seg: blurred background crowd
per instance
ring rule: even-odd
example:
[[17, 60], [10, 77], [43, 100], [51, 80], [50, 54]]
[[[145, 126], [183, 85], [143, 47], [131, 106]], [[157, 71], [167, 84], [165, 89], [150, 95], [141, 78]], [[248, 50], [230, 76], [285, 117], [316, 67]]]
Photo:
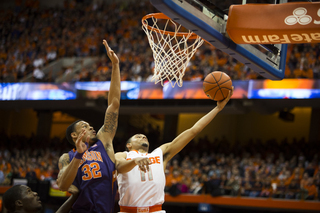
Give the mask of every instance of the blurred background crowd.
[[[206, 138], [200, 138], [198, 142], [190, 144], [176, 160], [175, 158], [167, 168], [166, 175], [167, 180], [166, 187], [167, 192], [173, 195], [177, 195], [181, 193], [186, 193], [201, 194], [206, 193], [215, 196], [226, 195], [237, 196], [260, 197], [267, 197], [287, 199], [297, 199], [318, 200], [318, 193], [320, 185], [320, 170], [318, 155], [316, 150], [314, 150], [317, 144], [307, 143], [303, 139], [291, 141], [285, 141], [269, 140], [264, 143], [258, 140], [254, 140], [232, 144], [223, 138], [210, 141]], [[195, 153], [191, 150], [201, 150]]]
[[[148, 1], [125, 1], [115, 2], [77, 0], [65, 0], [63, 8], [39, 8], [39, 0], [15, 0], [15, 9], [2, 9], [0, 15], [1, 33], [0, 44], [0, 82], [17, 82], [22, 81], [29, 75], [33, 76], [27, 81], [54, 82], [62, 76], [70, 73], [65, 81], [110, 81], [110, 61], [106, 58], [102, 40], [106, 38], [110, 45], [120, 58], [122, 80], [133, 81], [150, 81], [153, 74], [154, 61], [147, 37], [141, 27], [141, 20], [142, 16], [156, 11]], [[226, 54], [212, 46], [205, 44], [200, 47], [190, 62], [184, 77], [184, 81], [200, 81], [209, 73], [216, 70], [222, 70], [231, 76], [235, 80], [243, 80], [263, 78], [256, 73]], [[296, 44], [288, 46], [287, 57], [287, 64], [285, 74], [285, 78], [319, 78], [320, 64], [320, 49], [319, 44]], [[80, 70], [74, 71], [74, 66], [66, 66], [56, 74], [52, 74], [52, 70], [46, 73], [42, 70], [52, 62], [65, 57], [79, 57], [83, 59], [89, 57], [95, 58], [94, 63], [84, 66]]]
[[[254, 140], [239, 142], [233, 144], [224, 138], [216, 139], [211, 141], [204, 137], [193, 141], [167, 165], [166, 173], [166, 186], [165, 191], [174, 196], [184, 193], [201, 194], [210, 194], [214, 196], [226, 195], [256, 197], [268, 197], [288, 199], [296, 199], [319, 200], [318, 193], [320, 185], [320, 173], [319, 158], [316, 143], [308, 143], [304, 139], [289, 141], [270, 140], [265, 142]], [[13, 179], [22, 178], [32, 181], [48, 181], [57, 179], [59, 156], [72, 149], [66, 140], [62, 140], [58, 138], [41, 138], [33, 135], [29, 138], [22, 136], [14, 136], [8, 137], [5, 133], [1, 133], [1, 137], [0, 168], [0, 185], [12, 185]], [[147, 133], [153, 148], [161, 143], [158, 133], [154, 132]], [[115, 137], [115, 152], [122, 151], [125, 146], [124, 139]]]

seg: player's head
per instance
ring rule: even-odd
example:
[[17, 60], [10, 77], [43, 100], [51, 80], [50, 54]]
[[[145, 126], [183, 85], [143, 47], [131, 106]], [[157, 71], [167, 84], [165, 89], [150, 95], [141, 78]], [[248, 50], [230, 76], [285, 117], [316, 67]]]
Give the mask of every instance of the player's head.
[[96, 133], [92, 126], [88, 125], [90, 124], [82, 120], [78, 120], [76, 121], [70, 125], [68, 127], [66, 131], [66, 137], [69, 143], [75, 146], [75, 142], [82, 130], [83, 129], [85, 129], [86, 130], [86, 134], [82, 137], [83, 142], [86, 142], [88, 135], [90, 138], [89, 144], [91, 145], [93, 144], [98, 140], [96, 136]]
[[127, 151], [136, 150], [141, 150], [141, 149], [147, 152], [148, 152], [149, 144], [148, 140], [146, 136], [142, 134], [136, 134], [129, 139], [126, 144], [126, 149]]
[[14, 212], [23, 212], [32, 213], [40, 211], [42, 207], [40, 199], [37, 193], [32, 191], [28, 186], [22, 185], [15, 185], [6, 191], [3, 196], [3, 202], [4, 206], [8, 211], [9, 213]]

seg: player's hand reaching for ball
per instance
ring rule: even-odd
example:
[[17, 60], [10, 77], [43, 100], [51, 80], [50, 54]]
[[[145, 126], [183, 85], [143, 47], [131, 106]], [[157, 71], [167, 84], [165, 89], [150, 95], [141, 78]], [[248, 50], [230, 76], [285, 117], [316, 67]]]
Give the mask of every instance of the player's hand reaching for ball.
[[114, 52], [109, 46], [106, 40], [103, 40], [103, 43], [107, 52], [107, 54], [112, 63], [119, 63], [119, 60], [117, 56]]
[[232, 89], [233, 90], [229, 91], [228, 97], [223, 100], [217, 102], [217, 106], [220, 112], [222, 110], [230, 99], [233, 93], [234, 89], [233, 85], [232, 87]]
[[88, 148], [88, 144], [90, 139], [89, 135], [86, 139], [86, 143], [83, 142], [83, 137], [85, 136], [86, 132], [86, 130], [84, 129], [82, 129], [76, 141], [76, 149], [78, 153], [82, 153], [86, 151]]
[[149, 165], [152, 164], [149, 158], [145, 157], [137, 157], [139, 158], [135, 158], [133, 159], [137, 166], [138, 165], [140, 169], [140, 170], [145, 172], [149, 171]]

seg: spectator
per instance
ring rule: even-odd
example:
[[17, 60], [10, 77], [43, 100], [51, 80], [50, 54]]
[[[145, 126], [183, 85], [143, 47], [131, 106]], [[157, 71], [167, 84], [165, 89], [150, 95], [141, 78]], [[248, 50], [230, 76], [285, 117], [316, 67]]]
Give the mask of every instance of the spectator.
[[252, 189], [249, 194], [249, 197], [259, 197], [261, 193], [263, 185], [261, 181], [260, 176], [256, 176], [256, 178], [253, 184]]
[[314, 185], [314, 181], [312, 177], [311, 177], [309, 178], [308, 179], [307, 183], [304, 187], [305, 191], [306, 189], [307, 194], [305, 198], [307, 200], [312, 200], [317, 199], [318, 196], [318, 192], [315, 184]]
[[273, 193], [272, 196], [274, 198], [285, 198], [285, 195], [287, 187], [285, 185], [285, 181], [282, 179], [276, 187], [276, 188]]
[[300, 193], [300, 185], [298, 181], [300, 180], [298, 179], [293, 179], [290, 183], [288, 187], [287, 185], [287, 190], [285, 196], [286, 199], [293, 199], [297, 198], [297, 194]]
[[264, 180], [262, 190], [260, 194], [260, 197], [267, 197], [271, 196], [271, 194], [273, 190], [271, 183], [271, 179], [272, 178], [268, 177]]

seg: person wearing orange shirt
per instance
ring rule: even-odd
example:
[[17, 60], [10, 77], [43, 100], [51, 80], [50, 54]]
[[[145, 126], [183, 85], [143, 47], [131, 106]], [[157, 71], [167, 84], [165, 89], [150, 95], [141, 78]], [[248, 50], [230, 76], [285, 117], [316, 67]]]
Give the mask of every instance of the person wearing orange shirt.
[[318, 196], [318, 192], [316, 187], [314, 183], [314, 181], [312, 177], [308, 178], [307, 184], [304, 187], [304, 189], [306, 189], [308, 193], [306, 198], [304, 199], [309, 200], [313, 200], [317, 198]]

